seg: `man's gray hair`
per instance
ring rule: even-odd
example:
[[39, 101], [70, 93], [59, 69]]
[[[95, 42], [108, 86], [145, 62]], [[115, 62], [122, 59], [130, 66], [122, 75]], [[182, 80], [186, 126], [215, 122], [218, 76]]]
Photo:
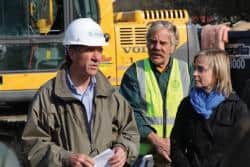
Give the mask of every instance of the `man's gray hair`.
[[175, 46], [176, 47], [178, 45], [179, 41], [179, 36], [178, 31], [175, 25], [174, 26], [171, 22], [167, 21], [156, 21], [152, 23], [149, 28], [147, 32], [147, 41], [149, 41], [154, 33], [161, 29], [167, 29], [171, 36], [171, 44]]

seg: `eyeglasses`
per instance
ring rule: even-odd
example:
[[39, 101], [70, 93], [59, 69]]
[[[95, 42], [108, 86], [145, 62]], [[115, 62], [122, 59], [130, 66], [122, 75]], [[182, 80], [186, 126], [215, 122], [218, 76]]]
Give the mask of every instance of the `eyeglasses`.
[[210, 69], [203, 67], [205, 66], [201, 66], [200, 65], [196, 66], [192, 66], [194, 67], [194, 71], [196, 71], [200, 73], [203, 73], [208, 71]]

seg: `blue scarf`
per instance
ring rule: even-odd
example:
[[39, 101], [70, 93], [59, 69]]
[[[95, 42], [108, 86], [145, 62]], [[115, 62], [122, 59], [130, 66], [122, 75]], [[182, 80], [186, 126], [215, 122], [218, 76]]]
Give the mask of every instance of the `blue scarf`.
[[204, 90], [197, 88], [192, 88], [192, 89], [190, 93], [190, 101], [192, 105], [197, 113], [202, 115], [205, 119], [209, 119], [212, 113], [214, 108], [216, 108], [219, 104], [225, 100], [225, 96], [223, 94], [216, 91], [213, 91], [208, 94]]

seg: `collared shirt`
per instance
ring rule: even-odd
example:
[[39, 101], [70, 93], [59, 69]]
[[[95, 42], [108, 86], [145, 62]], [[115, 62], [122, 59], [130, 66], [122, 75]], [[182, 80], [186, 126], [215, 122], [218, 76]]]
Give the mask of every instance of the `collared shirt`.
[[67, 72], [67, 78], [66, 76], [67, 84], [73, 95], [74, 96], [79, 100], [81, 101], [85, 108], [87, 116], [88, 122], [90, 125], [92, 118], [92, 109], [93, 105], [94, 89], [96, 83], [96, 79], [95, 77], [91, 77], [91, 80], [85, 92], [82, 93], [82, 92], [77, 91], [77, 89], [73, 82], [72, 81], [69, 72]]

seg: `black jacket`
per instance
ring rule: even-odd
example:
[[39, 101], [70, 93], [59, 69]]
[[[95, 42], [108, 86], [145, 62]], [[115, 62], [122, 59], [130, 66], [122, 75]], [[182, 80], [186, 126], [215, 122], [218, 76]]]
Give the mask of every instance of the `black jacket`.
[[246, 104], [240, 100], [236, 94], [232, 94], [215, 109], [209, 119], [204, 119], [201, 115], [196, 113], [190, 102], [189, 97], [185, 98], [181, 103], [179, 107], [174, 126], [171, 136], [171, 155], [173, 163], [173, 167], [218, 167], [223, 159], [225, 158], [225, 154], [230, 150], [230, 147], [234, 142], [236, 136], [240, 135], [242, 127], [240, 125], [241, 120], [248, 117], [248, 112]]

